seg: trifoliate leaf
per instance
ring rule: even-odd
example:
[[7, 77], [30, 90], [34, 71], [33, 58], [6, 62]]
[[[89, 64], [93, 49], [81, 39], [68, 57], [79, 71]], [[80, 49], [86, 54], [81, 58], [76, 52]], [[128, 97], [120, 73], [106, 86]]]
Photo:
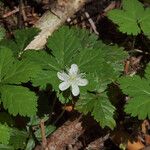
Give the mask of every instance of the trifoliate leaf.
[[28, 136], [27, 132], [18, 130], [19, 129], [12, 128], [11, 130], [11, 134], [9, 142], [9, 145], [11, 145], [16, 149], [24, 149], [26, 145], [26, 141], [28, 137]]
[[0, 124], [0, 144], [5, 144], [6, 146], [9, 142], [10, 136], [10, 128], [6, 125]]
[[23, 60], [21, 61], [15, 61], [15, 62], [7, 72], [7, 73], [4, 78], [3, 77], [2, 83], [13, 84], [19, 84], [25, 82], [27, 82], [31, 80], [31, 77], [37, 76], [35, 75], [39, 72], [40, 72], [41, 69], [40, 66], [34, 63], [29, 61], [30, 60]]
[[14, 115], [15, 117], [18, 113], [19, 114], [23, 116], [27, 116], [29, 117], [36, 114], [37, 108], [37, 98], [34, 92], [29, 91], [29, 89], [24, 87], [11, 85], [3, 85], [0, 90], [1, 94], [1, 100], [3, 103], [4, 108], [7, 109], [9, 113]]
[[135, 76], [131, 77], [123, 77], [120, 79], [119, 80], [120, 86], [124, 94], [129, 95], [131, 99], [128, 100], [126, 105], [125, 108], [125, 112], [129, 114], [134, 117], [137, 116], [138, 116], [139, 119], [144, 119], [148, 116], [150, 119], [150, 108], [149, 110], [150, 102], [150, 78], [147, 79], [141, 78], [138, 76]]
[[110, 102], [108, 99], [107, 95], [104, 93], [99, 96], [89, 94], [85, 95], [81, 95], [80, 99], [79, 100], [76, 104], [76, 109], [85, 114], [88, 114], [86, 113], [91, 112], [91, 114], [94, 118], [96, 121], [100, 123], [100, 126], [104, 128], [106, 126], [110, 127], [112, 130], [115, 126], [115, 120], [113, 118], [114, 113], [115, 109], [115, 108]]
[[113, 22], [119, 26], [119, 30], [124, 33], [135, 35], [139, 35], [137, 34], [141, 33], [141, 29], [143, 31], [145, 35], [150, 36], [150, 32], [149, 27], [150, 23], [150, 9], [148, 8], [144, 10], [144, 8], [142, 4], [137, 0], [123, 0], [123, 9], [121, 10], [117, 10], [117, 9], [109, 11], [108, 14], [108, 18], [112, 20]]
[[76, 35], [75, 37], [75, 33], [73, 29], [71, 31], [68, 26], [63, 26], [57, 31], [53, 33], [53, 35], [48, 38], [48, 40], [47, 44], [48, 48], [52, 50], [52, 54], [53, 54], [57, 62], [61, 67], [62, 68], [66, 67], [64, 66], [66, 65], [70, 66], [72, 62], [71, 63], [71, 59], [77, 51], [78, 50], [81, 48], [81, 44]]

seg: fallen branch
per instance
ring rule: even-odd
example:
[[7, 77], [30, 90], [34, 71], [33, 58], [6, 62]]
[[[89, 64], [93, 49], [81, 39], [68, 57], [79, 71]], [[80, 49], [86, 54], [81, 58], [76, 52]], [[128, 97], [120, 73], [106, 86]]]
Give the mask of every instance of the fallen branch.
[[58, 0], [57, 4], [50, 10], [52, 11], [47, 11], [39, 20], [34, 26], [38, 28], [42, 30], [41, 31], [34, 39], [25, 49], [25, 50], [30, 49], [38, 49], [36, 50], [43, 48], [46, 43], [47, 38], [60, 26], [66, 21], [68, 17], [70, 17], [80, 9], [85, 3], [86, 2], [90, 0]]
[[[83, 129], [82, 125], [82, 121], [80, 121], [80, 119], [81, 117], [78, 118], [72, 121], [68, 121], [65, 123], [60, 127], [48, 138], [47, 139], [47, 145], [45, 149], [48, 150], [62, 150], [66, 149], [69, 145], [73, 145], [77, 142], [78, 138], [82, 133], [83, 135], [83, 133], [85, 129]], [[35, 150], [40, 150], [42, 149], [42, 145], [40, 146], [36, 146]]]

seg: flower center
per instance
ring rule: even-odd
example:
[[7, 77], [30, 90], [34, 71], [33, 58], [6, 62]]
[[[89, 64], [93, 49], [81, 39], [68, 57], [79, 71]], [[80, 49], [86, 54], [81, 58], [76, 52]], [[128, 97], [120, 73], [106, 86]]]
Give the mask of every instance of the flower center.
[[72, 82], [76, 80], [77, 79], [77, 75], [71, 75], [69, 80]]

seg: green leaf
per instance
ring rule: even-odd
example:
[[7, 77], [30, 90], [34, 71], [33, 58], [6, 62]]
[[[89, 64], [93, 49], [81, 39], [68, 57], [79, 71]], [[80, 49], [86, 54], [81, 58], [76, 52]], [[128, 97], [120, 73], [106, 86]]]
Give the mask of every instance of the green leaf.
[[85, 73], [91, 72], [95, 72], [96, 68], [99, 68], [104, 60], [103, 58], [100, 58], [100, 50], [98, 49], [86, 49], [88, 48], [80, 50], [80, 52], [73, 60], [79, 67], [82, 73], [83, 72], [87, 72]]
[[100, 125], [103, 129], [106, 126], [110, 127], [112, 129], [114, 128], [116, 124], [114, 119], [113, 118], [114, 113], [115, 109], [115, 108], [110, 102], [108, 99], [107, 95], [104, 93], [99, 96], [93, 95], [91, 94], [81, 95], [81, 97], [77, 103], [76, 102], [76, 106], [75, 108], [81, 112], [85, 113], [83, 114], [88, 114], [86, 113], [91, 112], [91, 114], [97, 122], [99, 122]]
[[9, 143], [10, 135], [10, 128], [6, 125], [0, 124], [0, 143], [3, 144], [7, 145]]
[[96, 43], [99, 43], [99, 45], [103, 45], [101, 44], [100, 44], [98, 40], [98, 36], [96, 34], [92, 33], [90, 33], [90, 31], [86, 29], [76, 28], [72, 27], [71, 30], [74, 30], [75, 36], [77, 36], [77, 37], [80, 41], [80, 43], [83, 49], [84, 48], [93, 48]]
[[143, 16], [137, 21], [140, 23], [140, 26], [145, 35], [147, 35], [150, 39], [150, 28], [149, 30], [150, 24], [150, 8], [149, 8], [145, 9], [145, 11], [143, 12]]
[[31, 80], [31, 77], [37, 76], [35, 75], [39, 72], [40, 72], [41, 69], [40, 66], [34, 63], [29, 61], [29, 60], [25, 60], [20, 61], [16, 61], [7, 72], [7, 73], [4, 78], [3, 77], [2, 83], [15, 84], [19, 84], [25, 82], [27, 82]]
[[15, 125], [15, 121], [13, 117], [7, 112], [0, 112], [0, 121], [2, 124], [7, 123], [7, 125], [11, 126]]
[[4, 28], [0, 26], [0, 42], [5, 36], [5, 29]]
[[2, 86], [0, 90], [1, 94], [1, 100], [3, 103], [4, 108], [7, 109], [9, 113], [14, 115], [15, 117], [18, 113], [19, 114], [23, 116], [26, 116], [31, 117], [31, 116], [36, 114], [37, 108], [37, 99], [36, 95], [27, 88], [19, 86], [5, 85], [3, 86]]
[[43, 71], [42, 71], [35, 76], [31, 81], [33, 84], [33, 86], [37, 87], [38, 85], [40, 88], [41, 89], [47, 89], [45, 88], [49, 85], [52, 85], [53, 89], [57, 91], [59, 91], [59, 90], [58, 86], [60, 82], [57, 76], [57, 72], [53, 71], [45, 70]]
[[24, 28], [26, 29], [21, 29], [20, 31], [20, 29], [15, 31], [14, 33], [15, 41], [17, 45], [18, 47], [19, 45], [19, 50], [22, 51], [31, 41], [39, 32], [40, 30], [36, 28]]
[[137, 0], [131, 0], [133, 1], [127, 0], [123, 0], [123, 9], [121, 10], [116, 10], [118, 9], [112, 10], [108, 13], [108, 18], [112, 20], [113, 22], [119, 26], [119, 30], [124, 33], [135, 35], [137, 35], [142, 32], [140, 31], [142, 30], [146, 36], [150, 37], [150, 32], [149, 28], [150, 24], [150, 9], [148, 8], [144, 10], [144, 8], [142, 4]]
[[33, 150], [35, 146], [35, 142], [33, 138], [30, 138], [27, 143], [25, 150]]
[[14, 38], [16, 38], [12, 40], [8, 39], [4, 39], [0, 41], [0, 45], [3, 46], [4, 46], [11, 49], [15, 56], [18, 57], [18, 55], [31, 41], [34, 37], [39, 31], [39, 29], [33, 28], [27, 28], [25, 29], [21, 29], [14, 31]]
[[42, 50], [38, 51], [30, 50], [31, 51], [26, 51], [23, 55], [23, 59], [26, 59], [37, 64], [41, 66], [43, 70], [44, 69], [54, 71], [59, 71], [61, 68], [59, 64], [57, 62], [55, 58], [48, 53], [44, 51], [40, 51]]
[[2, 144], [0, 144], [0, 150], [15, 150], [13, 146], [6, 145]]
[[11, 130], [11, 134], [9, 142], [9, 145], [14, 145], [12, 146], [16, 149], [24, 149], [26, 145], [26, 141], [28, 137], [28, 136], [27, 132], [18, 130], [19, 129], [12, 128]]
[[137, 19], [136, 21], [135, 16], [130, 15], [126, 13], [121, 10], [114, 10], [108, 13], [109, 20], [110, 19], [116, 24], [119, 26], [119, 30], [123, 33], [131, 34], [136, 35], [140, 33], [141, 32], [137, 24]]
[[142, 79], [138, 76], [135, 76], [131, 77], [124, 77], [120, 79], [119, 80], [120, 86], [123, 92], [124, 93], [130, 96], [131, 98], [127, 103], [125, 107], [125, 112], [129, 114], [134, 117], [137, 116], [138, 116], [139, 119], [146, 119], [147, 115], [150, 119], [150, 108], [149, 110], [150, 102], [150, 78], [146, 79], [142, 78]]
[[72, 64], [71, 59], [76, 52], [81, 48], [81, 44], [76, 35], [75, 37], [75, 33], [74, 29], [69, 29], [69, 27], [65, 26], [63, 26], [57, 31], [53, 33], [53, 35], [48, 38], [48, 40], [47, 44], [48, 48], [52, 50], [52, 53], [56, 60], [59, 65], [60, 65], [62, 69], [63, 67], [64, 69], [65, 65], [70, 66]]
[[14, 60], [13, 55], [11, 50], [5, 47], [0, 47], [0, 83], [1, 81], [4, 77], [8, 71], [10, 67], [11, 67]]

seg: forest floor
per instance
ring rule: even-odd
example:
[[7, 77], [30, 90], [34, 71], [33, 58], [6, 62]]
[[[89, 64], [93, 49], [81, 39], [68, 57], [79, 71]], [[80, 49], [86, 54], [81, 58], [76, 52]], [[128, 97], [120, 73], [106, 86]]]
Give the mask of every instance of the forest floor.
[[[147, 145], [150, 145], [150, 123], [148, 120], [140, 121], [134, 118], [130, 118], [124, 114], [122, 106], [124, 105], [120, 102], [118, 105], [118, 114], [119, 114], [116, 128], [112, 131], [107, 128], [103, 129], [89, 116], [82, 116], [73, 109], [72, 106], [66, 106], [63, 108], [65, 112], [57, 124], [58, 129], [54, 133], [54, 134], [48, 137], [46, 142], [56, 144], [59, 146], [65, 145], [66, 149], [71, 150], [78, 150], [82, 149], [89, 150], [110, 150], [129, 149], [127, 150], [150, 149]], [[143, 53], [133, 54], [126, 60], [125, 64], [124, 72], [128, 74], [139, 71], [149, 59], [146, 53], [146, 46], [140, 42], [134, 43], [134, 41], [128, 36], [119, 32], [111, 21], [107, 19], [106, 15], [108, 11], [115, 8], [120, 7], [120, 1], [102, 0], [94, 0], [88, 3], [79, 11], [66, 21], [66, 25], [72, 26], [76, 26], [87, 29], [91, 32], [95, 32], [99, 37], [102, 40], [106, 43], [115, 43], [123, 47], [128, 51], [134, 46], [135, 49], [142, 49]], [[13, 0], [5, 0], [3, 4], [0, 3], [0, 25], [6, 29], [7, 33], [7, 37], [12, 37], [12, 31], [16, 29], [20, 29], [26, 27], [32, 27], [39, 18], [43, 15], [45, 11], [50, 10], [53, 4], [55, 3], [54, 0]], [[56, 119], [59, 114], [62, 107], [59, 102], [55, 107], [55, 114]], [[17, 117], [18, 126], [24, 126], [24, 121]], [[38, 142], [35, 150], [42, 149]], [[121, 100], [123, 97], [119, 94], [114, 96]], [[142, 39], [137, 36], [137, 41]], [[118, 90], [117, 86], [115, 90]], [[144, 41], [145, 43], [149, 41]]]

